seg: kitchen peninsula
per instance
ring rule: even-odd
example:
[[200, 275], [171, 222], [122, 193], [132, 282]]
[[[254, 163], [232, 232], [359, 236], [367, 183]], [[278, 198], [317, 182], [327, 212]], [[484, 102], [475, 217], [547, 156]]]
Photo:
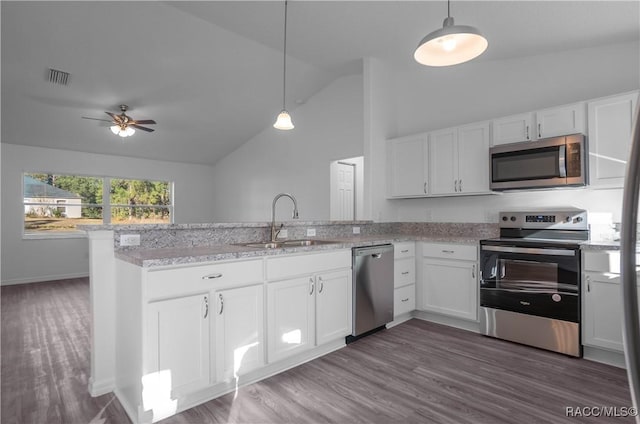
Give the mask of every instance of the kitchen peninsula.
[[[307, 221], [285, 224], [289, 240], [328, 240], [332, 243], [267, 249], [240, 245], [269, 239], [269, 223], [215, 224], [187, 224], [136, 226], [86, 226], [90, 243], [92, 323], [92, 342], [90, 392], [95, 395], [114, 391], [134, 422], [155, 421], [234, 390], [239, 385], [259, 380], [344, 346], [344, 337], [351, 332], [351, 248], [386, 243], [412, 247], [402, 250], [414, 255], [415, 240], [443, 245], [442, 251], [456, 251], [448, 246], [477, 246], [478, 240], [496, 236], [497, 226], [493, 224], [392, 223]], [[399, 322], [411, 316], [412, 306], [405, 315], [395, 318]], [[412, 301], [415, 306], [415, 285], [411, 285]], [[474, 325], [475, 316], [467, 321]], [[475, 297], [467, 302], [475, 305]]]

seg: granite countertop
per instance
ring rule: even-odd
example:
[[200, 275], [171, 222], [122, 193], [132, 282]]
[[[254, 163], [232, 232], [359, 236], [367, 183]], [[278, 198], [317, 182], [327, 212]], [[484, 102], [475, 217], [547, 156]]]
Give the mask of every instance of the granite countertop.
[[354, 247], [362, 247], [390, 243], [408, 241], [441, 242], [468, 244], [477, 243], [479, 239], [467, 237], [420, 237], [396, 234], [384, 234], [380, 235], [360, 236], [341, 238], [331, 238], [335, 243], [301, 247], [285, 247], [272, 249], [256, 248], [231, 244], [174, 248], [140, 248], [116, 250], [114, 255], [119, 259], [143, 267], [155, 267], [209, 262], [214, 261], [261, 257], [304, 252], [343, 249], [350, 249]]
[[596, 241], [588, 240], [580, 244], [582, 250], [620, 250], [620, 241]]

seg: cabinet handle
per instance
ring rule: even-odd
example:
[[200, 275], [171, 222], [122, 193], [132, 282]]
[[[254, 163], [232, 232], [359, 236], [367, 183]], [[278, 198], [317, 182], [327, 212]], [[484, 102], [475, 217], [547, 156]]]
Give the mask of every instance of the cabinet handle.
[[427, 182], [425, 181], [424, 183], [423, 190], [426, 195], [427, 193]]
[[458, 191], [457, 186], [457, 181], [459, 180], [454, 180], [454, 192], [457, 192]]
[[310, 295], [312, 295], [314, 291], [314, 282], [313, 278], [310, 278], [310, 287], [311, 287], [310, 291]]
[[460, 178], [459, 183], [459, 192], [460, 192], [464, 191], [462, 189], [462, 181]]
[[220, 273], [213, 273], [215, 274], [211, 274], [203, 276], [202, 279], [205, 280], [221, 278], [222, 276], [222, 274]]
[[222, 294], [219, 294], [220, 306], [219, 315], [222, 315], [224, 308], [224, 302]]
[[404, 298], [406, 299], [401, 299], [401, 302], [405, 302], [409, 301], [409, 298]]
[[323, 283], [322, 277], [318, 277], [318, 279], [320, 283], [320, 287], [318, 293], [322, 293], [323, 291], [324, 284]]
[[442, 253], [452, 254], [455, 253], [453, 250], [442, 250]]
[[586, 277], [587, 285], [587, 291], [590, 292], [590, 277], [588, 276]]
[[529, 134], [529, 125], [526, 125], [526, 128], [525, 139], [528, 140], [530, 139]]
[[410, 251], [407, 249], [405, 250], [401, 250], [401, 253], [407, 253]]
[[538, 123], [538, 136], [540, 139], [541, 135], [541, 123]]
[[400, 273], [403, 275], [408, 275], [409, 273], [409, 271], [405, 271], [405, 272]]
[[206, 319], [208, 315], [209, 309], [208, 300], [208, 296], [206, 296], [204, 297], [205, 309], [205, 313], [203, 319]]
[[472, 267], [472, 278], [474, 278], [475, 280], [476, 276], [476, 266], [475, 263]]

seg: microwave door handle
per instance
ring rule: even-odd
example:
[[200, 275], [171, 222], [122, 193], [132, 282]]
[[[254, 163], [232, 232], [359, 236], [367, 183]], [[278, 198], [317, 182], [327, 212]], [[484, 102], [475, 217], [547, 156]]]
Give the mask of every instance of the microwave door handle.
[[559, 176], [562, 178], [566, 178], [566, 145], [560, 145], [559, 148], [558, 162]]

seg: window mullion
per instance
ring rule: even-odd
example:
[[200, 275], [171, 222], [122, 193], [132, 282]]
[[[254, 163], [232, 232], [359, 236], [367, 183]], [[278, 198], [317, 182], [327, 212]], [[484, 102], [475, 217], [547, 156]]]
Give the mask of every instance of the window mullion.
[[103, 200], [102, 204], [103, 210], [103, 224], [111, 224], [111, 211], [110, 196], [110, 192], [111, 178], [105, 177], [103, 180]]

